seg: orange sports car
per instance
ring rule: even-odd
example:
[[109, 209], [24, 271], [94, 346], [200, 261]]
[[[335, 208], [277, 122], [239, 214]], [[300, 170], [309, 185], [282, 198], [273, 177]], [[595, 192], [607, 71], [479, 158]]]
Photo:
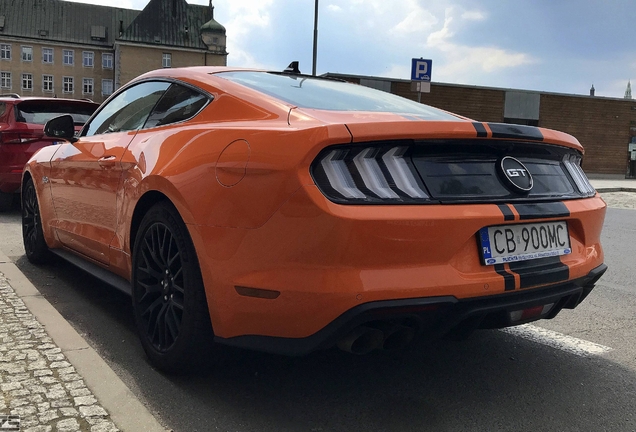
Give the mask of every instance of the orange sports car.
[[24, 247], [29, 260], [40, 264], [54, 252], [131, 294], [140, 339], [152, 363], [166, 371], [180, 371], [212, 342], [296, 356], [334, 346], [356, 353], [403, 346], [417, 335], [433, 338], [451, 333], [458, 336], [479, 328], [500, 328], [556, 316], [563, 309], [573, 309], [588, 295], [605, 269], [600, 238], [606, 207], [580, 167], [583, 149], [573, 136], [543, 128], [478, 122], [377, 90], [343, 82], [297, 74], [209, 67], [149, 71], [120, 89], [99, 108], [75, 138], [72, 118], [63, 115], [46, 124], [46, 133], [59, 141], [38, 151], [24, 169], [22, 192]]

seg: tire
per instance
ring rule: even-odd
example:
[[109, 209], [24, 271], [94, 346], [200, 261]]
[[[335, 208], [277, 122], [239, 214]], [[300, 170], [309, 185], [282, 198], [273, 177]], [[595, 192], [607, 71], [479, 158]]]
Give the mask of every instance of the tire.
[[11, 211], [14, 198], [15, 194], [11, 193], [8, 193], [0, 192], [0, 212]]
[[168, 202], [160, 202], [152, 207], [143, 218], [136, 236], [133, 252], [132, 265], [132, 300], [137, 330], [143, 347], [152, 364], [164, 372], [180, 374], [187, 373], [208, 357], [213, 341], [213, 333], [200, 270], [194, 247], [186, 227], [175, 208]]
[[38, 201], [34, 183], [32, 179], [29, 179], [22, 189], [22, 225], [23, 243], [27, 259], [34, 264], [43, 264], [50, 261], [52, 256], [44, 238]]

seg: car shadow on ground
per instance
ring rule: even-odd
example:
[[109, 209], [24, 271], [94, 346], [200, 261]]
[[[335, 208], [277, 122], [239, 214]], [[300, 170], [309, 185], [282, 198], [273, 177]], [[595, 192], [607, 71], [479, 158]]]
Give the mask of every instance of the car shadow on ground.
[[164, 425], [176, 431], [195, 430], [323, 431], [380, 430], [410, 431], [433, 430], [471, 431], [476, 430], [604, 430], [611, 423], [611, 430], [633, 430], [636, 425], [636, 377], [634, 372], [601, 357], [580, 357], [497, 331], [479, 331], [466, 341], [456, 342], [443, 340], [433, 343], [418, 341], [399, 351], [380, 351], [364, 356], [356, 356], [333, 349], [298, 358], [273, 355], [219, 346], [214, 356], [206, 360], [206, 365], [183, 376], [167, 376], [152, 368], [148, 363], [135, 333], [130, 298], [61, 260], [36, 268], [23, 257], [16, 263], [42, 293], [91, 344]]

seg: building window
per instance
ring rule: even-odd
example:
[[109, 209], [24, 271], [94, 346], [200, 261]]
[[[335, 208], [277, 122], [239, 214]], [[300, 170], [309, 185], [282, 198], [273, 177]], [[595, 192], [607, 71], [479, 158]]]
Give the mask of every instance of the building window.
[[33, 89], [33, 79], [32, 74], [27, 73], [23, 73], [22, 76], [22, 90], [28, 91], [32, 91]]
[[74, 51], [72, 50], [63, 50], [63, 61], [64, 65], [73, 65], [74, 63]]
[[54, 54], [53, 48], [42, 48], [42, 59], [43, 63], [53, 63], [53, 52]]
[[113, 80], [109, 79], [103, 79], [102, 82], [102, 95], [109, 95], [113, 93]]
[[21, 49], [21, 55], [22, 61], [29, 62], [31, 62], [33, 58], [33, 48], [30, 46], [22, 46]]
[[0, 72], [0, 88], [7, 89], [12, 89], [11, 74], [10, 72]]
[[162, 67], [165, 68], [170, 68], [171, 66], [171, 54], [169, 53], [163, 53], [162, 60]]
[[113, 54], [107, 53], [102, 53], [102, 68], [105, 69], [112, 69], [113, 67]]
[[3, 60], [11, 60], [11, 45], [7, 44], [0, 44], [0, 59]]
[[83, 66], [86, 67], [93, 67], [94, 65], [94, 53], [92, 52], [84, 51], [83, 54]]
[[63, 93], [68, 93], [72, 94], [74, 91], [74, 78], [72, 77], [63, 77]]
[[92, 78], [83, 78], [83, 89], [82, 93], [85, 94], [91, 94], [92, 96], [93, 92], [94, 82]]
[[43, 91], [46, 92], [53, 92], [54, 88], [54, 79], [53, 75], [43, 75]]

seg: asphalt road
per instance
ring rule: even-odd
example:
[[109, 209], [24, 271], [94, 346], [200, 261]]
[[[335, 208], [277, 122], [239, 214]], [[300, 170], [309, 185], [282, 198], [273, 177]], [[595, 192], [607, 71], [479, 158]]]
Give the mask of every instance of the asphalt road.
[[603, 238], [609, 270], [586, 301], [574, 311], [565, 310], [555, 320], [538, 322], [536, 326], [612, 348], [602, 355], [583, 355], [500, 331], [481, 331], [462, 342], [415, 343], [402, 350], [358, 357], [335, 350], [321, 352], [302, 358], [290, 358], [221, 347], [218, 358], [190, 377], [166, 377], [149, 366], [134, 331], [130, 299], [63, 261], [40, 267], [32, 266], [23, 255], [18, 210], [0, 215], [0, 248], [12, 259], [49, 301], [87, 339], [131, 389], [167, 428], [177, 431], [597, 431], [636, 431], [636, 267], [636, 210], [610, 209], [607, 214]]

